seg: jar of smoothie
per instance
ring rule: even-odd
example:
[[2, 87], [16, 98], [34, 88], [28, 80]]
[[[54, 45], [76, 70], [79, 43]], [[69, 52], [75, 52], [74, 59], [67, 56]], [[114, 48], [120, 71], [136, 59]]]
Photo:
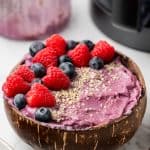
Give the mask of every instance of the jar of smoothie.
[[60, 31], [67, 23], [70, 17], [70, 0], [19, 0], [0, 0], [0, 35], [10, 38], [15, 39], [29, 40], [32, 39], [38, 39], [44, 36]]

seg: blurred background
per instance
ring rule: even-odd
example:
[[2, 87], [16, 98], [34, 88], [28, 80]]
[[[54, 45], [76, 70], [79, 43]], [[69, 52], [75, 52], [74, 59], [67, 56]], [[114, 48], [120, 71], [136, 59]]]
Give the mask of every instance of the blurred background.
[[[71, 9], [69, 5], [69, 0], [61, 0], [50, 2], [52, 0], [45, 0], [46, 4], [40, 4], [46, 9], [49, 5], [54, 5], [50, 11], [47, 10], [39, 12], [39, 6], [37, 5], [35, 6], [31, 4], [31, 8], [27, 5], [25, 10], [22, 8], [21, 3], [26, 5], [25, 1], [21, 0], [19, 2], [19, 4], [16, 3], [15, 10], [19, 10], [13, 14], [12, 14], [10, 18], [5, 18], [7, 15], [7, 9], [3, 10], [7, 3], [10, 3], [10, 0], [0, 0], [0, 33], [2, 36], [0, 36], [0, 86], [3, 83], [10, 70], [13, 68], [28, 51], [29, 46], [33, 39], [39, 38], [44, 41], [45, 37], [46, 37], [53, 32], [58, 32], [63, 35], [67, 39], [71, 39], [79, 41], [86, 39], [92, 40], [95, 42], [102, 39], [108, 41], [112, 45], [118, 50], [132, 58], [139, 66], [144, 76], [146, 82], [147, 88], [148, 100], [150, 97], [150, 66], [149, 68], [150, 60], [150, 45], [149, 36], [150, 36], [148, 28], [149, 24], [148, 23], [149, 17], [148, 8], [145, 8], [143, 3], [139, 3], [142, 8], [136, 7], [135, 10], [139, 13], [134, 15], [134, 10], [128, 12], [128, 16], [132, 15], [137, 19], [132, 22], [130, 19], [126, 21], [126, 12], [115, 8], [126, 8], [122, 6], [128, 7], [127, 4], [121, 3], [120, 4], [121, 0], [115, 0], [119, 2], [112, 5], [111, 1], [97, 0], [91, 2], [90, 0], [71, 0]], [[0, 104], [0, 137], [6, 141], [16, 150], [33, 150], [29, 146], [24, 143], [20, 139], [14, 132], [11, 128], [7, 120], [4, 112], [3, 103], [2, 92], [0, 92], [1, 99]], [[148, 103], [147, 111], [143, 123], [142, 129], [138, 132], [136, 137], [132, 140], [130, 144], [127, 144], [124, 148], [128, 149], [137, 150], [148, 150], [150, 145], [147, 139], [150, 135], [150, 129], [148, 130], [146, 129], [150, 127], [150, 103]], [[15, 14], [18, 14], [21, 9], [24, 16], [19, 20], [16, 18], [20, 18]], [[31, 10], [31, 14], [30, 18], [26, 18], [26, 12]], [[38, 18], [34, 19], [32, 18], [37, 15], [43, 15]], [[134, 1], [134, 6], [138, 5], [135, 0]], [[112, 15], [113, 8], [115, 13]], [[3, 36], [10, 37], [5, 39]], [[147, 2], [145, 6], [149, 6]], [[18, 22], [14, 26], [14, 22]], [[11, 0], [16, 2], [17, 0]], [[35, 12], [39, 13], [34, 14]], [[11, 19], [15, 18], [16, 20]], [[142, 141], [142, 144], [139, 142]], [[45, 1], [41, 1], [41, 3]], [[136, 49], [130, 48], [132, 47]], [[13, 10], [10, 11], [14, 12]], [[55, 18], [51, 19], [48, 18]]]

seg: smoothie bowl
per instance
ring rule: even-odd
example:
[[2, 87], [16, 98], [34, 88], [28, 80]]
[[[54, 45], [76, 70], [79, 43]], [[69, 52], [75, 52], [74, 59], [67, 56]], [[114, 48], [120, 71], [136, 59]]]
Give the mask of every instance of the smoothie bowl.
[[37, 41], [32, 44], [29, 49], [29, 52], [17, 66], [13, 70], [8, 77], [2, 87], [4, 94], [4, 101], [6, 113], [10, 123], [20, 137], [34, 148], [43, 150], [54, 149], [73, 150], [77, 149], [84, 150], [101, 150], [114, 149], [122, 145], [130, 140], [140, 125], [146, 108], [146, 89], [143, 77], [138, 67], [131, 59], [117, 51], [105, 41], [100, 41], [95, 44], [88, 40], [77, 42], [72, 40], [68, 41], [64, 40], [64, 38], [56, 34], [47, 39], [45, 43]]

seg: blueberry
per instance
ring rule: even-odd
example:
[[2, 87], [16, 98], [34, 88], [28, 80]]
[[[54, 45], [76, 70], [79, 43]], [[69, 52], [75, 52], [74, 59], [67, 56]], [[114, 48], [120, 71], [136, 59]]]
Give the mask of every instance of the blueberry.
[[75, 48], [77, 44], [78, 44], [80, 43], [72, 40], [69, 40], [67, 43], [67, 50], [71, 50]]
[[40, 78], [36, 78], [32, 80], [32, 84], [36, 83], [40, 83], [41, 85], [42, 81]]
[[24, 94], [17, 94], [14, 98], [13, 104], [14, 102], [14, 104], [19, 110], [24, 108], [26, 105], [26, 99]]
[[46, 68], [40, 63], [35, 63], [31, 65], [31, 68], [35, 74], [35, 76], [40, 78], [44, 76], [45, 74], [46, 76]]
[[104, 67], [104, 63], [103, 60], [98, 57], [96, 57], [96, 56], [92, 58], [89, 63], [89, 66], [94, 69], [98, 70]]
[[63, 55], [59, 57], [59, 64], [63, 63], [64, 62], [72, 62], [71, 58], [66, 55]]
[[30, 45], [29, 50], [31, 56], [35, 56], [37, 52], [38, 52], [42, 49], [46, 47], [45, 46], [41, 41], [35, 41]]
[[93, 49], [95, 45], [92, 41], [88, 40], [83, 40], [82, 43], [86, 44], [89, 49], [89, 50], [93, 50]]
[[59, 66], [60, 70], [61, 68], [62, 70], [68, 77], [73, 78], [75, 74], [75, 68], [73, 64], [69, 62], [63, 62], [65, 63], [61, 63]]
[[52, 119], [52, 117], [50, 109], [43, 107], [39, 108], [38, 108], [35, 113], [35, 119], [41, 122], [46, 122], [47, 123], [51, 121]]

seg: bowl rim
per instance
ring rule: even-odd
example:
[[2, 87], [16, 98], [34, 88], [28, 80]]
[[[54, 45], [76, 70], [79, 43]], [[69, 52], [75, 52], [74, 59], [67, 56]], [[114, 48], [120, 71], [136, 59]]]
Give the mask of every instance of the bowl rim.
[[[82, 129], [62, 129], [58, 127], [59, 128], [53, 128], [50, 126], [46, 125], [47, 123], [40, 122], [32, 118], [26, 116], [22, 114], [19, 110], [8, 103], [5, 97], [6, 96], [2, 96], [4, 97], [4, 101], [9, 105], [12, 110], [20, 116], [24, 117], [23, 118], [43, 127], [49, 128], [50, 129], [63, 131], [72, 132], [78, 132], [91, 131], [103, 128], [106, 128], [118, 123], [126, 119], [130, 116], [132, 115], [132, 114], [135, 110], [140, 104], [140, 100], [141, 102], [144, 98], [146, 102], [147, 101], [147, 97], [146, 86], [144, 78], [140, 69], [136, 63], [129, 57], [119, 51], [115, 51], [116, 54], [115, 57], [119, 56], [122, 59], [120, 59], [123, 65], [127, 67], [137, 78], [139, 81], [142, 88], [141, 95], [139, 99], [137, 104], [132, 108], [132, 112], [131, 113], [126, 115], [122, 115], [122, 116], [106, 124], [102, 125], [96, 125], [88, 128]], [[15, 66], [10, 73], [12, 73], [18, 65], [23, 64], [21, 63], [25, 61], [23, 60]], [[132, 67], [134, 64], [134, 71], [130, 68], [129, 64], [132, 64]]]

